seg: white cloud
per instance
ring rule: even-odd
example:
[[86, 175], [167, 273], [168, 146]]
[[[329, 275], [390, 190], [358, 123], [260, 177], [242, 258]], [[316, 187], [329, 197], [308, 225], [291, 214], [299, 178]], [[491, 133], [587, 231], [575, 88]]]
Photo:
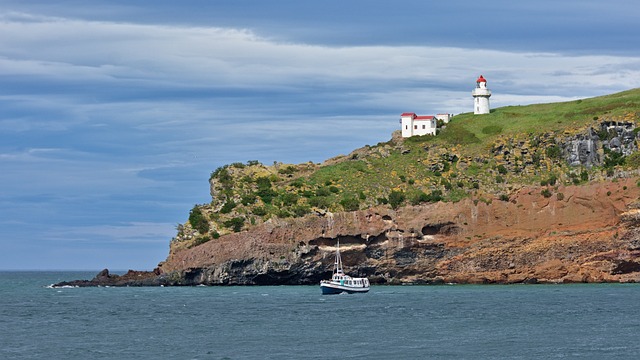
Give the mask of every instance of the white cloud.
[[[392, 131], [398, 128], [398, 115], [406, 110], [422, 114], [471, 112], [472, 92], [477, 75], [484, 74], [493, 93], [492, 107], [568, 100], [610, 93], [640, 86], [640, 57], [592, 54], [569, 56], [546, 52], [521, 52], [459, 47], [370, 45], [366, 46], [329, 46], [275, 40], [268, 34], [241, 28], [234, 28], [86, 20], [14, 12], [0, 15], [0, 79], [4, 82], [0, 98], [0, 161], [3, 211], [22, 209], [3, 223], [27, 223], [35, 214], [51, 230], [26, 237], [59, 240], [129, 242], [165, 242], [176, 233], [172, 226], [155, 217], [170, 206], [184, 216], [195, 201], [206, 202], [208, 172], [226, 163], [251, 160], [293, 162], [320, 161], [365, 145], [388, 140]], [[150, 222], [131, 222], [133, 214], [143, 214]], [[201, 188], [192, 187], [194, 178], [201, 179]]]
[[620, 57], [591, 55], [569, 57], [546, 53], [518, 53], [499, 51], [440, 47], [388, 46], [331, 47], [276, 42], [243, 29], [134, 24], [41, 17], [25, 14], [10, 14], [0, 24], [1, 73], [5, 74], [50, 76], [75, 81], [118, 82], [129, 81], [140, 86], [151, 82], [175, 88], [207, 86], [267, 88], [272, 87], [297, 87], [309, 82], [338, 87], [358, 87], [366, 95], [366, 86], [372, 85], [374, 91], [383, 87], [391, 91], [403, 91], [404, 81], [423, 82], [426, 90], [432, 82], [467, 82], [471, 84], [479, 72], [500, 74], [501, 78], [494, 77], [493, 82], [508, 81], [516, 87], [532, 87], [541, 82], [543, 91], [549, 92], [569, 86], [605, 87], [616, 86], [621, 89], [637, 86], [638, 59]]

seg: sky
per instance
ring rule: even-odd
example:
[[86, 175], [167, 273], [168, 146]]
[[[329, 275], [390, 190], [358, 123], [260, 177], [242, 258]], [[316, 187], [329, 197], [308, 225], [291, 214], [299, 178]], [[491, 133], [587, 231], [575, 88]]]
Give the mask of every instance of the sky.
[[471, 92], [479, 75], [484, 75], [493, 94], [491, 108], [587, 98], [640, 87], [640, 2], [633, 0], [504, 1], [344, 0], [303, 1], [295, 0], [102, 1], [58, 0], [1, 0], [0, 5], [0, 270], [71, 270], [130, 269], [149, 270], [165, 259], [177, 224], [185, 222], [193, 205], [211, 202], [208, 180], [211, 172], [226, 164], [256, 160], [266, 164], [316, 162], [389, 140], [403, 111], [426, 115], [473, 111]]

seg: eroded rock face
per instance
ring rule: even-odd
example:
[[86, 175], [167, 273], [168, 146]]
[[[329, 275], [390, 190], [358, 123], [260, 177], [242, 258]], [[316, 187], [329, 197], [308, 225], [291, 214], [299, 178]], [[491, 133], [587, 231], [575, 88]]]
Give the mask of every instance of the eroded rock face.
[[589, 167], [602, 165], [604, 151], [610, 151], [619, 153], [626, 156], [637, 150], [636, 139], [637, 134], [634, 132], [635, 124], [631, 122], [619, 121], [601, 121], [598, 129], [589, 128], [584, 134], [578, 134], [572, 138], [564, 139], [560, 143], [563, 148], [564, 157], [571, 166], [582, 166]]
[[368, 277], [373, 284], [513, 283], [618, 282], [640, 282], [640, 189], [636, 184], [638, 178], [613, 181], [581, 186], [557, 187], [551, 197], [542, 196], [540, 187], [523, 188], [508, 201], [494, 200], [490, 203], [468, 199], [455, 203], [437, 203], [394, 210], [384, 207], [346, 213], [312, 215], [302, 218], [270, 221], [249, 231], [227, 235], [189, 249], [173, 249], [167, 259], [153, 272], [130, 271], [120, 277], [103, 270], [94, 279], [61, 283], [56, 286], [148, 286], [171, 285], [240, 285], [317, 284], [331, 275], [338, 240], [345, 269], [351, 276]]
[[174, 251], [160, 267], [165, 279], [173, 279], [175, 285], [216, 284], [225, 285], [316, 284], [331, 274], [336, 245], [339, 240], [345, 270], [353, 276], [367, 276], [374, 283], [490, 283], [629, 282], [640, 281], [640, 224], [636, 200], [640, 194], [635, 178], [582, 186], [558, 187], [553, 196], [546, 198], [540, 194], [541, 188], [522, 188], [509, 202], [494, 200], [490, 203], [468, 199], [455, 203], [440, 203], [402, 208], [396, 211], [385, 207], [347, 213], [312, 215], [303, 218], [272, 221], [248, 231], [228, 235], [190, 249]]

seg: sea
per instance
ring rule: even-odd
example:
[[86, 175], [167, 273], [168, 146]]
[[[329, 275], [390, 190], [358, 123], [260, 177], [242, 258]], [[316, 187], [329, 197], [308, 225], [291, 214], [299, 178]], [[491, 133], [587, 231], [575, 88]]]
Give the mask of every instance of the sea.
[[640, 284], [502, 285], [375, 286], [366, 294], [321, 295], [320, 286], [138, 287], [53, 288], [49, 284], [65, 280], [90, 279], [98, 272], [6, 272], [0, 272], [0, 359], [448, 359], [637, 359], [640, 355]]

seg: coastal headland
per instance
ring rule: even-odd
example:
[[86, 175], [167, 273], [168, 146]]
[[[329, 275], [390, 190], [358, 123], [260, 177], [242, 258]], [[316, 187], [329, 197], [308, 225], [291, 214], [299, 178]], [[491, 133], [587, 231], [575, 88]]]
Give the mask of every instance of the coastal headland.
[[636, 89], [622, 93], [564, 103], [499, 108], [483, 115], [459, 114], [436, 135], [403, 139], [395, 133], [390, 141], [361, 148], [321, 163], [263, 165], [255, 161], [227, 165], [213, 171], [209, 183], [212, 197], [209, 203], [193, 206], [188, 221], [178, 227], [167, 258], [152, 272], [131, 272], [118, 276], [104, 270], [92, 280], [65, 282], [57, 286], [255, 285], [282, 285], [315, 284], [330, 275], [338, 241], [346, 271], [353, 276], [368, 277], [373, 284], [433, 284], [456, 283], [491, 284], [533, 283], [640, 282], [640, 156], [637, 143], [640, 108], [640, 90]]

